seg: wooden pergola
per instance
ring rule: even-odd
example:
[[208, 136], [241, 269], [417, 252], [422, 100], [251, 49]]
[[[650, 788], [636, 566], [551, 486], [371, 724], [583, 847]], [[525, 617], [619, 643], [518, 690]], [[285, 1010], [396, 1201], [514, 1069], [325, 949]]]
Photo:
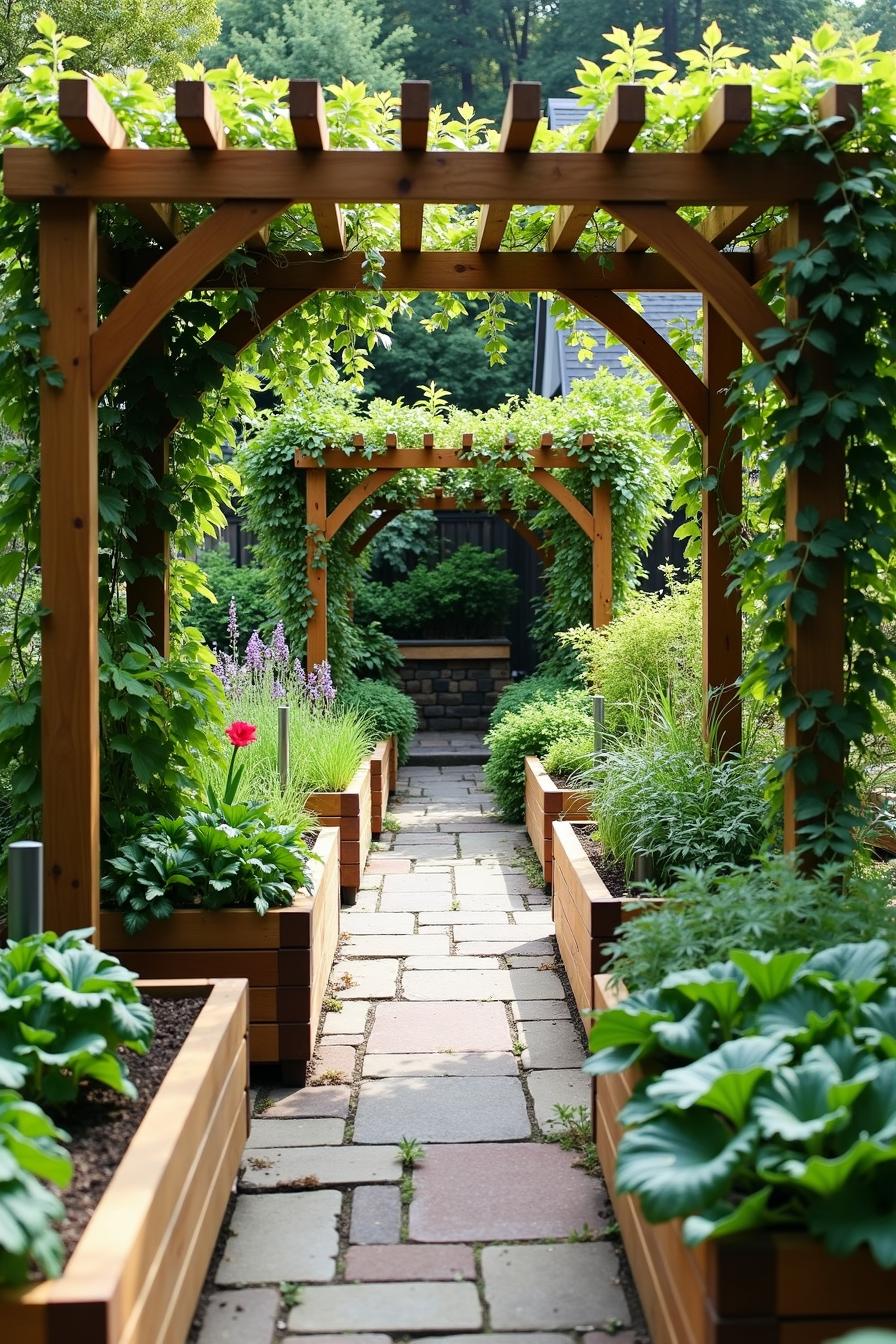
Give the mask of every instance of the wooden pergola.
[[[314, 80], [290, 83], [288, 109], [295, 149], [231, 148], [208, 85], [179, 82], [174, 105], [185, 148], [133, 148], [113, 112], [90, 80], [61, 83], [59, 114], [79, 147], [64, 152], [18, 147], [5, 151], [4, 187], [9, 198], [40, 202], [40, 288], [47, 324], [43, 352], [64, 374], [63, 386], [41, 385], [41, 428], [43, 659], [42, 753], [47, 924], [58, 929], [98, 924], [99, 870], [98, 562], [97, 403], [175, 303], [191, 291], [235, 286], [224, 260], [241, 245], [256, 250], [257, 309], [231, 317], [215, 336], [238, 351], [316, 291], [361, 289], [363, 257], [346, 249], [345, 205], [395, 203], [400, 214], [400, 250], [385, 253], [383, 286], [391, 290], [555, 292], [613, 332], [664, 385], [703, 438], [705, 472], [719, 476], [720, 490], [703, 496], [704, 688], [719, 691], [722, 748], [736, 748], [740, 734], [741, 619], [735, 594], [727, 594], [730, 549], [719, 527], [719, 497], [730, 514], [741, 507], [741, 462], [724, 403], [729, 377], [777, 319], [755, 289], [779, 248], [821, 236], [821, 213], [814, 196], [823, 178], [835, 174], [807, 153], [728, 153], [751, 120], [751, 89], [744, 84], [721, 87], [680, 152], [640, 152], [632, 149], [646, 118], [644, 88], [618, 86], [587, 152], [530, 152], [541, 113], [540, 87], [526, 82], [511, 86], [496, 152], [428, 150], [429, 85], [418, 81], [401, 87], [400, 142], [387, 151], [330, 149], [321, 88]], [[789, 629], [793, 680], [801, 695], [823, 688], [842, 696], [844, 649], [843, 583], [831, 582], [820, 592], [817, 613]], [[704, 362], [702, 378], [619, 296], [627, 291], [696, 289], [704, 298]], [[423, 445], [367, 458], [340, 453], [323, 465], [305, 460], [311, 523], [325, 532], [340, 510], [328, 514], [324, 484], [329, 466], [364, 467], [374, 474], [404, 466], [461, 466], [465, 455]], [[813, 504], [822, 522], [843, 516], [845, 469], [841, 449], [831, 444], [823, 473], [794, 468], [787, 479], [787, 530], [796, 539], [800, 511]], [[479, 206], [477, 248], [464, 252], [423, 252], [423, 207], [440, 203]], [[268, 224], [296, 202], [311, 206], [321, 251], [267, 254]], [[123, 203], [147, 230], [145, 251], [120, 255], [97, 232], [97, 205]], [[555, 216], [541, 252], [502, 250], [513, 205], [553, 207]], [[818, 114], [831, 141], [848, 131], [861, 107], [861, 88], [835, 85], [819, 99]], [[167, 582], [164, 577], [135, 583], [131, 601], [151, 613], [158, 649], [167, 651]], [[572, 250], [598, 208], [624, 226], [616, 250], [583, 256]], [[552, 472], [574, 464], [546, 443], [518, 466], [561, 488]], [[120, 280], [127, 292], [100, 324], [97, 317], [98, 273]], [[780, 207], [785, 220], [748, 247], [725, 252], [772, 207]], [[786, 841], [795, 844], [798, 781], [791, 771], [786, 782]], [[167, 565], [168, 537], [143, 529], [140, 546]], [[174, 202], [212, 207], [196, 226], [187, 229]], [[317, 578], [313, 657], [320, 655], [323, 576]], [[153, 469], [163, 471], [173, 422], [160, 435]], [[678, 207], [707, 207], [697, 225], [682, 219]], [[794, 714], [784, 727], [789, 745], [802, 742]], [[843, 763], [830, 763], [835, 788]]]

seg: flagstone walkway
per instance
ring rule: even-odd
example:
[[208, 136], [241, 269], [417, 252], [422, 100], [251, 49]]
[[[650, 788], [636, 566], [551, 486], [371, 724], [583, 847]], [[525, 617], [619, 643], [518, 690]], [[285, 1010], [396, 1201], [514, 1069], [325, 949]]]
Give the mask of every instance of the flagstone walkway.
[[485, 1330], [492, 1344], [606, 1344], [631, 1321], [603, 1185], [547, 1134], [557, 1131], [555, 1105], [589, 1107], [582, 1036], [558, 972], [548, 898], [528, 880], [519, 850], [527, 843], [524, 831], [489, 818], [491, 802], [477, 766], [449, 765], [405, 768], [391, 812], [402, 828], [371, 854], [356, 907], [343, 911], [341, 948], [331, 987], [341, 1009], [325, 1014], [311, 1085], [302, 1090], [260, 1089], [232, 1217], [198, 1335], [199, 1344], [271, 1344], [288, 1338], [308, 1344], [389, 1344], [390, 1339], [438, 1336], [467, 1344]]

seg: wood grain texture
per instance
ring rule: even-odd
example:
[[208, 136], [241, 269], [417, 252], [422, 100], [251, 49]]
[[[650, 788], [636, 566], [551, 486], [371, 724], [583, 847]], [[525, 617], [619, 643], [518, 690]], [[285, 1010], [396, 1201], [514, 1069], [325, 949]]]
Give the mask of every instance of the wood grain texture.
[[217, 151], [228, 148], [228, 137], [210, 87], [205, 81], [177, 80], [175, 84], [175, 117], [191, 149], [203, 151]]
[[[297, 150], [300, 151], [300, 161], [303, 165], [313, 163], [317, 152], [329, 150], [329, 135], [322, 89], [317, 80], [294, 80], [289, 82], [289, 115]], [[323, 201], [315, 198], [310, 201], [322, 248], [326, 251], [339, 253], [345, 251], [346, 241], [344, 220], [340, 206], [334, 201]]]
[[592, 625], [596, 628], [609, 624], [613, 614], [613, 563], [611, 498], [610, 485], [606, 482], [592, 489]]
[[593, 521], [591, 513], [563, 483], [544, 469], [536, 468], [531, 474], [534, 482], [549, 493], [559, 503], [563, 506], [569, 515], [587, 535], [589, 540], [593, 540]]
[[[406, 81], [401, 84], [400, 127], [401, 150], [415, 152], [425, 151], [427, 147], [431, 91], [431, 84], [427, 81]], [[403, 252], [419, 252], [422, 245], [422, 233], [425, 207], [419, 202], [400, 203], [399, 211], [400, 233], [400, 247]]]
[[[541, 117], [541, 86], [537, 83], [516, 81], [511, 83], [507, 96], [499, 138], [498, 153], [512, 162], [528, 154]], [[495, 203], [485, 196], [478, 223], [476, 249], [482, 252], [497, 252], [500, 248], [512, 206], [512, 202]], [[520, 196], [519, 200], [524, 203], [524, 197]]]
[[[595, 153], [622, 153], [630, 149], [646, 120], [646, 90], [642, 84], [616, 85], [595, 133], [591, 148]], [[545, 243], [545, 250], [549, 252], [570, 252], [599, 206], [598, 202], [584, 206], [561, 206], [558, 210]]]
[[40, 386], [41, 481], [41, 602], [48, 613], [42, 621], [42, 695], [41, 734], [46, 927], [61, 930], [97, 926], [99, 911], [100, 848], [99, 831], [98, 477], [97, 402], [91, 390], [91, 345], [96, 325], [96, 212], [88, 203], [64, 201], [43, 203], [40, 212], [40, 301], [48, 323], [42, 330], [41, 354], [54, 363], [65, 382], [56, 388], [43, 377]]
[[687, 152], [718, 153], [729, 149], [740, 137], [748, 127], [752, 118], [752, 87], [746, 84], [729, 84], [718, 88], [690, 136], [685, 147]]
[[554, 820], [583, 821], [589, 818], [589, 804], [587, 795], [571, 789], [560, 789], [553, 781], [537, 757], [525, 757], [525, 823], [529, 837], [541, 864], [546, 887], [551, 887], [553, 879], [553, 824]]
[[326, 538], [329, 542], [358, 508], [378, 490], [393, 478], [394, 471], [389, 469], [372, 470], [364, 480], [350, 490], [326, 518], [325, 532]]
[[553, 913], [559, 950], [580, 1012], [590, 1011], [593, 977], [601, 969], [603, 960], [601, 945], [613, 937], [622, 922], [622, 901], [613, 897], [592, 865], [580, 843], [571, 822], [555, 820], [553, 826]]
[[581, 459], [553, 449], [534, 449], [524, 457], [493, 462], [486, 458], [473, 456], [470, 451], [447, 448], [425, 447], [421, 448], [388, 448], [375, 454], [374, 458], [366, 458], [360, 451], [352, 450], [348, 453], [339, 448], [325, 449], [322, 465], [315, 458], [297, 451], [295, 457], [295, 467], [311, 471], [315, 469], [396, 469], [445, 468], [450, 469], [473, 468], [493, 465], [511, 469], [556, 469], [581, 468], [583, 464]]
[[307, 810], [315, 814], [324, 828], [336, 828], [339, 832], [340, 885], [344, 893], [356, 890], [360, 882], [372, 841], [372, 788], [370, 758], [363, 762], [345, 790], [337, 793], [319, 793], [310, 795], [306, 801]]

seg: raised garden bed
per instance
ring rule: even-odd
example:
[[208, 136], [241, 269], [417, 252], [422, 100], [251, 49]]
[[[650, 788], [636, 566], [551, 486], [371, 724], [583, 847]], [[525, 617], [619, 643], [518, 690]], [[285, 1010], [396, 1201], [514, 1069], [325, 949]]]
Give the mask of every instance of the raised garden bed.
[[154, 997], [205, 997], [205, 1003], [171, 1065], [59, 1278], [21, 1289], [0, 1290], [0, 1318], [4, 1338], [22, 1344], [181, 1344], [187, 1337], [248, 1134], [247, 991], [245, 980], [202, 980], [142, 983], [140, 987]]
[[562, 788], [556, 784], [537, 757], [527, 756], [525, 760], [525, 817], [527, 832], [540, 862], [546, 886], [550, 888], [553, 882], [553, 826], [556, 821], [565, 820], [572, 822], [585, 821], [589, 817], [587, 795], [574, 789]]
[[372, 836], [379, 837], [382, 833], [390, 794], [394, 791], [397, 774], [397, 748], [395, 736], [391, 735], [377, 744], [370, 758], [371, 770], [371, 820]]
[[373, 771], [371, 758], [367, 758], [361, 765], [346, 789], [339, 792], [322, 792], [311, 794], [306, 801], [306, 808], [316, 815], [324, 828], [338, 828], [340, 877], [342, 899], [346, 905], [354, 904], [372, 841], [372, 783]]
[[[845, 1258], [832, 1257], [821, 1243], [802, 1234], [761, 1232], [708, 1242], [692, 1249], [682, 1242], [680, 1219], [653, 1225], [644, 1218], [636, 1198], [616, 1195], [614, 1185], [616, 1155], [622, 1131], [616, 1116], [644, 1074], [637, 1065], [623, 1072], [594, 1078], [593, 1095], [594, 1135], [604, 1175], [653, 1344], [821, 1344], [854, 1329], [876, 1326], [896, 1327], [896, 1273], [881, 1269], [866, 1250]], [[597, 1010], [613, 1007], [626, 992], [610, 988], [606, 975], [593, 977], [593, 1003]]]
[[244, 976], [249, 982], [249, 1045], [251, 1062], [279, 1064], [283, 1079], [303, 1086], [314, 1045], [320, 1011], [339, 938], [339, 833], [332, 829], [321, 829], [314, 844], [309, 890], [297, 892], [292, 906], [271, 909], [261, 918], [253, 909], [177, 910], [167, 920], [155, 922], [136, 935], [125, 934], [121, 913], [103, 910], [100, 927], [101, 946], [147, 979]]

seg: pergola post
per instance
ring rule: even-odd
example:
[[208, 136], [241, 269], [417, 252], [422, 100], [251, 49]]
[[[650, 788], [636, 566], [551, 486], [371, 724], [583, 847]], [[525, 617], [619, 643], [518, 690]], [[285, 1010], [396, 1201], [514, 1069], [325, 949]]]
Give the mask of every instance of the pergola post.
[[[846, 647], [844, 567], [841, 555], [825, 559], [826, 584], [817, 590], [817, 611], [796, 623], [788, 608], [787, 635], [791, 681], [800, 706], [784, 719], [785, 747], [799, 749], [813, 742], [817, 728], [800, 729], [797, 721], [809, 695], [828, 692], [835, 704], [843, 702]], [[818, 527], [845, 518], [846, 470], [843, 444], [827, 438], [820, 445], [815, 457], [786, 473], [786, 503], [785, 526], [787, 541], [806, 542], [808, 533], [798, 525], [801, 512], [815, 510]], [[802, 796], [823, 790], [832, 798], [841, 792], [844, 780], [845, 761], [843, 755], [833, 760], [821, 751], [813, 752], [820, 772], [817, 781], [802, 780], [797, 769], [788, 770], [784, 778], [784, 848], [793, 849], [800, 843]], [[823, 237], [823, 211], [813, 204], [793, 204], [784, 229], [784, 247], [793, 247], [803, 239], [815, 246]], [[805, 344], [800, 357], [811, 361], [815, 374], [814, 387], [824, 390], [830, 379], [830, 359]], [[789, 320], [800, 316], [800, 300], [788, 295], [787, 308]]]
[[311, 604], [311, 610], [307, 630], [306, 660], [309, 673], [314, 665], [328, 660], [327, 597], [327, 578], [326, 555], [319, 550], [325, 539], [327, 519], [326, 482], [327, 471], [323, 468], [315, 467], [305, 471], [306, 499], [306, 572]]
[[609, 624], [612, 618], [613, 592], [613, 571], [611, 502], [609, 483], [604, 482], [600, 486], [592, 488], [592, 505], [593, 533], [591, 546], [592, 552], [592, 625], [596, 628]]
[[726, 398], [731, 378], [743, 362], [742, 341], [712, 305], [704, 299], [703, 310], [704, 377], [709, 395], [709, 425], [703, 437], [703, 473], [716, 479], [716, 488], [702, 492], [701, 524], [703, 661], [703, 696], [706, 739], [713, 740], [720, 757], [740, 750], [742, 737], [742, 704], [736, 684], [742, 673], [742, 623], [738, 592], [727, 593], [730, 582], [728, 571], [733, 557], [731, 542], [722, 529], [724, 517], [740, 514], [742, 502], [742, 463], [738, 431], [730, 425]]
[[91, 339], [97, 324], [97, 243], [95, 206], [83, 200], [43, 201], [40, 210], [40, 300], [48, 321], [43, 333], [42, 354], [54, 361], [65, 382], [58, 388], [42, 377], [40, 396], [42, 605], [49, 611], [42, 624], [42, 709], [41, 713], [45, 918], [48, 929], [61, 930], [99, 925], [99, 823], [98, 520], [98, 455], [97, 400], [91, 389]]

